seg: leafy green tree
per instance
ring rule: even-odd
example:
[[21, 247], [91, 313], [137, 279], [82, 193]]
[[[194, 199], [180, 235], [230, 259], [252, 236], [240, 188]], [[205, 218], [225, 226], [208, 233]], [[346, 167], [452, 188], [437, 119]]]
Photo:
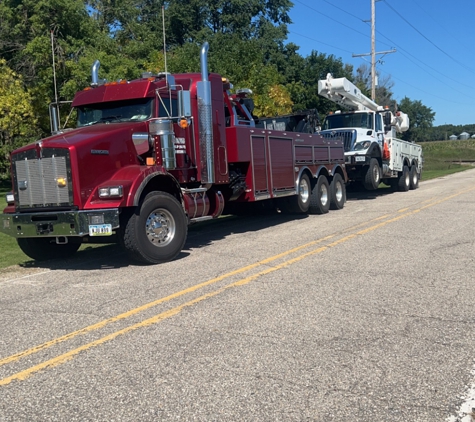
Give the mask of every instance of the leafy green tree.
[[8, 178], [9, 170], [9, 158], [12, 150], [32, 140], [35, 134], [35, 130], [36, 121], [31, 103], [31, 97], [28, 92], [24, 89], [22, 78], [19, 76], [8, 67], [4, 59], [0, 59], [0, 180], [4, 180]]
[[39, 135], [43, 135], [49, 132], [48, 109], [48, 103], [55, 97], [54, 92], [51, 41], [51, 33], [54, 37], [54, 48], [56, 60], [56, 72], [58, 90], [60, 94], [64, 83], [70, 79], [67, 63], [78, 60], [86, 50], [97, 43], [98, 33], [94, 23], [88, 14], [83, 0], [3, 0], [0, 7], [0, 18], [2, 22], [0, 33], [0, 57], [6, 59], [9, 66], [17, 73], [21, 74], [31, 96], [31, 100], [41, 128]]
[[[235, 34], [216, 34], [209, 40], [209, 71], [218, 73], [229, 80], [236, 88], [250, 88], [253, 92], [255, 107], [254, 115], [262, 116], [271, 116], [290, 112], [292, 108], [290, 94], [284, 84], [285, 79], [279, 72], [275, 65], [265, 63], [264, 53], [261, 48], [258, 40], [244, 40]], [[196, 43], [187, 43], [182, 46], [176, 47], [171, 51], [167, 60], [169, 69], [172, 73], [187, 72], [195, 72], [200, 70], [199, 54], [201, 46]], [[157, 54], [155, 62], [150, 70], [161, 70], [164, 62], [162, 54]]]
[[415, 142], [421, 142], [430, 140], [430, 129], [432, 128], [435, 115], [431, 108], [426, 106], [419, 100], [411, 100], [407, 97], [404, 97], [399, 104], [399, 109], [408, 115], [410, 122], [410, 128], [401, 136], [405, 140], [409, 140]]
[[334, 56], [312, 51], [310, 55], [304, 58], [303, 61], [295, 61], [298, 67], [293, 70], [294, 74], [293, 79], [289, 82], [288, 86], [294, 105], [294, 110], [307, 109], [316, 108], [321, 115], [323, 115], [335, 109], [336, 105], [332, 102], [318, 95], [318, 81], [326, 78], [327, 74], [331, 73], [335, 78], [344, 77], [351, 79], [352, 71], [352, 66], [344, 64], [341, 59]]

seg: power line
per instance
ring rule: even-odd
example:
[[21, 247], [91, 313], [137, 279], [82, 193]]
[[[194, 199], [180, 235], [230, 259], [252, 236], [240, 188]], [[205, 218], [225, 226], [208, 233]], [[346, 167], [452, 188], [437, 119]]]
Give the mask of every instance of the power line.
[[[472, 87], [462, 83], [458, 80], [444, 74], [421, 60], [417, 57], [398, 45], [379, 31], [377, 33], [393, 44], [388, 44], [381, 42], [379, 43], [391, 47], [397, 47], [399, 52], [408, 60], [420, 68], [424, 72], [431, 77], [444, 84], [454, 91], [466, 96], [467, 94], [447, 85], [446, 81], [438, 78], [420, 65], [420, 63], [448, 80], [455, 82], [467, 88], [474, 89]], [[330, 16], [306, 4], [299, 0], [293, 0], [293, 1], [334, 22], [354, 32], [364, 36], [366, 38], [371, 38], [367, 34], [357, 30], [349, 25], [345, 24]], [[470, 103], [463, 103], [451, 100], [438, 96], [432, 92], [428, 92], [408, 82], [394, 76], [380, 69], [378, 70], [388, 75], [392, 78], [425, 94], [453, 104], [459, 104], [464, 106], [473, 104]], [[349, 51], [329, 44], [311, 37], [297, 33], [293, 31], [289, 31], [290, 33], [328, 46], [332, 48], [346, 53], [350, 53]], [[342, 12], [361, 22], [368, 22], [355, 15], [333, 4], [327, 0], [321, 0]], [[438, 47], [408, 22], [396, 11], [388, 4], [391, 9], [422, 36], [447, 55], [443, 50]], [[466, 68], [465, 66], [451, 57], [452, 60]]]
[[[387, 44], [383, 42], [379, 43], [385, 45], [391, 48], [397, 47], [399, 52], [410, 61], [439, 82], [446, 83], [429, 72], [418, 64], [419, 63], [425, 66], [429, 69], [447, 79], [469, 89], [474, 89], [474, 87], [463, 83], [456, 79], [441, 72], [435, 68], [429, 65], [399, 45], [379, 31], [375, 31], [380, 35], [390, 42], [392, 44]], [[311, 7], [299, 0], [293, 0], [296, 2], [326, 17], [327, 17], [341, 25], [350, 29], [370, 39], [368, 35], [363, 33], [340, 22], [336, 19], [332, 18], [325, 14]], [[335, 5], [327, 0], [320, 0], [341, 11], [355, 19], [367, 23], [368, 22], [353, 14]], [[300, 34], [296, 34], [302, 37], [327, 45], [331, 46], [325, 43]], [[467, 94], [452, 87], [450, 88], [463, 95]], [[345, 52], [349, 51], [336, 47], [332, 47]], [[412, 60], [407, 56], [411, 56], [414, 60]]]
[[[368, 35], [353, 28], [337, 20], [330, 16], [325, 14], [314, 8], [298, 0], [293, 0], [293, 1], [298, 3], [319, 14], [349, 29], [355, 32], [368, 38], [370, 37]], [[357, 16], [351, 15], [355, 17]]]
[[452, 60], [464, 68], [472, 73], [475, 73], [472, 69], [468, 67], [464, 64], [452, 56], [444, 50], [437, 45], [426, 36], [417, 28], [413, 25], [405, 18], [395, 9], [385, 0], [382, 0], [387, 6], [405, 22], [432, 45]]
[[290, 29], [288, 32], [310, 40], [330, 47], [337, 50], [343, 51], [347, 53], [351, 54], [351, 52], [324, 42], [310, 37], [302, 34], [300, 34], [294, 31], [290, 31]]
[[403, 83], [423, 93], [436, 98], [455, 104], [473, 106], [473, 103], [465, 103], [451, 100], [437, 95], [432, 92], [429, 92], [424, 90], [417, 86], [411, 84], [406, 81], [402, 80], [399, 78], [395, 77], [391, 74], [382, 70], [380, 72], [385, 73], [391, 77], [391, 78]]
[[416, 0], [412, 0], [412, 2], [418, 6], [427, 16], [432, 19], [432, 21], [436, 23], [439, 27], [443, 29], [446, 34], [450, 36], [459, 44], [463, 46], [468, 50], [472, 49], [471, 48], [464, 44], [461, 40], [457, 38], [449, 31], [439, 22], [420, 5]]

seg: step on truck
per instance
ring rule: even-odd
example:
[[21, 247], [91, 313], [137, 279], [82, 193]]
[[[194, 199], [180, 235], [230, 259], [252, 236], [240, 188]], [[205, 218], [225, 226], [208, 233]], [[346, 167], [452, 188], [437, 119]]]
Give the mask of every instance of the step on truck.
[[339, 110], [326, 116], [320, 133], [328, 139], [340, 138], [344, 141], [346, 169], [349, 181], [362, 183], [367, 190], [377, 189], [381, 181], [390, 186], [394, 190], [405, 191], [418, 188], [422, 167], [422, 147], [414, 143], [396, 138], [396, 133], [407, 131], [409, 127], [409, 119], [407, 115], [400, 111], [392, 113], [388, 108], [384, 108], [362, 94], [360, 89], [345, 78], [334, 78], [328, 73], [327, 78], [318, 82], [318, 94], [348, 109], [348, 111]]
[[19, 246], [28, 256], [36, 260], [70, 257], [84, 242], [105, 243], [118, 242], [134, 260], [151, 265], [174, 259], [184, 247], [189, 224], [220, 217], [226, 205], [237, 212], [256, 203], [272, 204], [283, 212], [321, 214], [344, 207], [346, 175], [343, 142], [339, 139], [329, 139], [317, 134], [256, 127], [251, 91], [243, 89], [233, 93], [232, 85], [218, 74], [207, 72], [208, 44], [204, 43], [201, 50], [201, 72], [184, 74], [148, 73], [136, 80], [106, 81], [99, 79], [99, 61], [93, 63], [91, 85], [75, 95], [71, 105], [77, 110], [77, 126], [73, 129], [58, 129], [57, 103], [51, 107], [53, 135], [16, 150], [11, 154], [12, 192], [7, 195], [7, 205], [0, 217], [0, 231], [16, 238]]

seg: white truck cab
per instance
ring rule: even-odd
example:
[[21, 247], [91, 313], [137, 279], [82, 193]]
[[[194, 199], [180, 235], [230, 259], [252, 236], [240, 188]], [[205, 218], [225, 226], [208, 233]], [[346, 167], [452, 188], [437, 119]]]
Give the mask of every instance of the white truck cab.
[[343, 138], [345, 149], [345, 162], [348, 174], [349, 180], [363, 182], [364, 187], [369, 190], [377, 189], [381, 181], [400, 190], [417, 189], [422, 167], [422, 150], [419, 145], [396, 138], [396, 133], [407, 131], [409, 127], [409, 119], [407, 115], [399, 111], [394, 114], [387, 108], [380, 106], [370, 99], [362, 94], [360, 89], [345, 78], [334, 79], [329, 73], [326, 79], [318, 81], [318, 93], [328, 99], [349, 109], [347, 112], [339, 110], [326, 116], [320, 133], [327, 138]]

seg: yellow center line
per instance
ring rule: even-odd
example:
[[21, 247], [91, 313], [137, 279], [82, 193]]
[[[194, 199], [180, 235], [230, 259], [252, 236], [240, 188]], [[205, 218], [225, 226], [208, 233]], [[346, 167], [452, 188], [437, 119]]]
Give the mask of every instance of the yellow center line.
[[[475, 190], [474, 187], [456, 193], [452, 195], [433, 202], [422, 207], [377, 224], [337, 240], [329, 244], [303, 254], [244, 278], [211, 292], [147, 319], [122, 329], [56, 357], [0, 380], [0, 386], [8, 384], [14, 380], [24, 380], [34, 373], [46, 368], [59, 365], [71, 359], [81, 352], [97, 346], [136, 329], [152, 325], [178, 314], [184, 309], [204, 300], [215, 296], [230, 288], [245, 285], [262, 276], [286, 267], [302, 260], [309, 256], [318, 254], [347, 241], [370, 232], [394, 222], [446, 201], [467, 192]], [[116, 316], [68, 334], [25, 351], [0, 360], [0, 365], [13, 362], [22, 357], [32, 354], [79, 335], [101, 328], [110, 323], [136, 314], [144, 310], [194, 291], [232, 276], [268, 263], [280, 258], [335, 237], [338, 234], [333, 234], [282, 253], [199, 284]], [[372, 221], [381, 219], [380, 217]]]
[[194, 299], [135, 324], [114, 332], [101, 338], [72, 350], [61, 355], [43, 362], [39, 364], [0, 380], [0, 386], [6, 385], [15, 380], [21, 381], [26, 379], [35, 373], [44, 369], [57, 366], [70, 360], [80, 353], [87, 350], [100, 345], [137, 329], [153, 325], [178, 314], [184, 309], [194, 305], [202, 301], [218, 295], [226, 290], [231, 288], [245, 285], [258, 278], [288, 266], [301, 260], [311, 255], [317, 254], [326, 250], [330, 247], [324, 246], [274, 266], [273, 266], [223, 287]]
[[102, 328], [110, 324], [130, 317], [148, 309], [172, 300], [190, 293], [233, 276], [266, 264], [288, 255], [317, 244], [329, 240], [337, 235], [333, 234], [286, 251], [260, 261], [227, 273], [167, 296], [148, 303], [123, 313], [67, 334], [13, 355], [0, 359], [0, 366], [13, 362], [30, 355], [76, 337]]
[[[228, 278], [253, 269], [307, 248], [331, 239], [340, 233], [335, 233], [286, 251], [255, 263], [224, 274], [170, 295], [148, 303], [123, 313], [67, 334], [31, 348], [4, 358], [0, 360], [0, 366], [14, 362], [24, 357], [34, 354], [63, 342], [70, 340], [80, 335], [84, 335], [90, 332], [98, 330], [112, 323], [128, 318], [151, 308], [172, 300]], [[389, 217], [389, 214], [368, 221], [354, 226], [344, 230], [343, 232], [347, 232], [381, 219]]]

